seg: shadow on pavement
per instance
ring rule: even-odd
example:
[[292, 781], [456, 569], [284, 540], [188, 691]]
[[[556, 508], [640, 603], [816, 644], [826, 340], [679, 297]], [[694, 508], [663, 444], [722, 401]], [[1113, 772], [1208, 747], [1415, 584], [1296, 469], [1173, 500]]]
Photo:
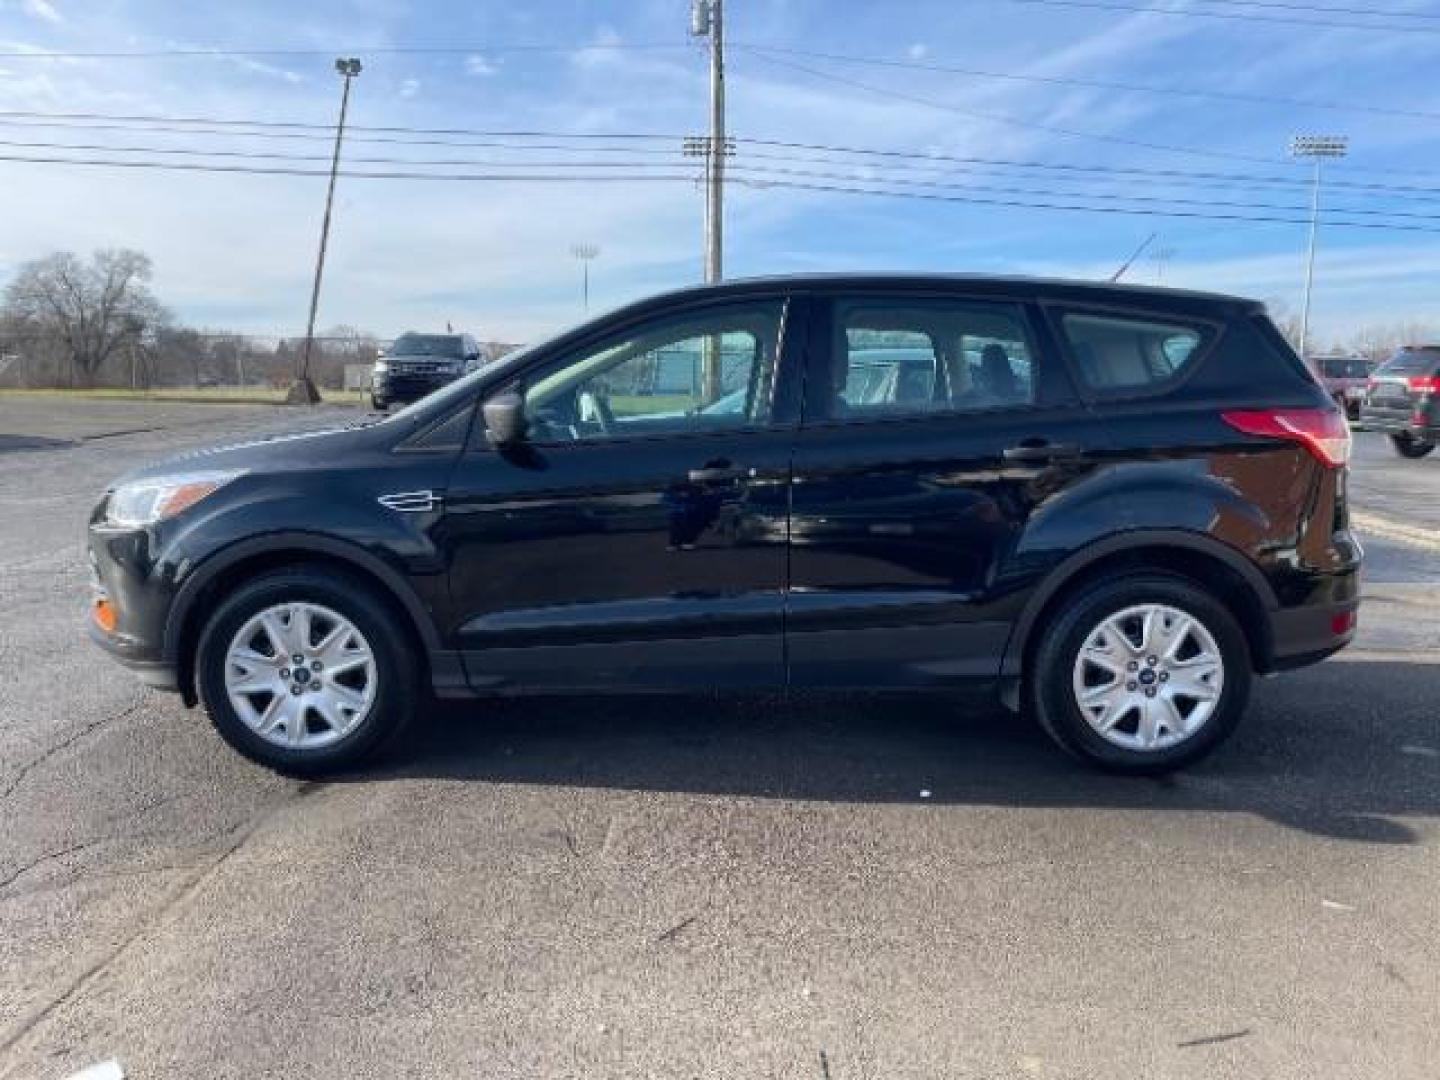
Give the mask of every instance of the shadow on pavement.
[[73, 440], [40, 436], [0, 433], [0, 453], [20, 451], [53, 450], [68, 448], [75, 445]]
[[1258, 684], [1249, 714], [1234, 738], [1210, 759], [1184, 772], [1157, 780], [1117, 777], [1092, 771], [1059, 754], [1033, 724], [992, 707], [968, 706], [944, 695], [799, 694], [601, 698], [539, 697], [479, 702], [442, 708], [384, 768], [349, 779], [357, 783], [416, 777], [826, 801], [919, 802], [925, 789], [932, 803], [1248, 813], [1315, 835], [1366, 843], [1403, 844], [1418, 840], [1414, 830], [1395, 816], [1440, 815], [1440, 736], [1433, 705], [1440, 697], [1440, 665], [1367, 662], [1333, 663]]

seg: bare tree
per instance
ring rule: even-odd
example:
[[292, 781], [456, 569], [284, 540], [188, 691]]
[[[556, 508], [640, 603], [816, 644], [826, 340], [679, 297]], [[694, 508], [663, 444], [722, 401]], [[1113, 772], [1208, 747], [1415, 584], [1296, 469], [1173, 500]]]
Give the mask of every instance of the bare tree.
[[166, 321], [166, 314], [147, 286], [152, 274], [151, 260], [142, 253], [127, 249], [97, 250], [88, 264], [69, 252], [59, 252], [23, 265], [4, 293], [4, 314], [36, 340], [48, 339], [62, 346], [69, 364], [68, 384], [90, 384], [113, 355], [137, 347], [150, 329]]

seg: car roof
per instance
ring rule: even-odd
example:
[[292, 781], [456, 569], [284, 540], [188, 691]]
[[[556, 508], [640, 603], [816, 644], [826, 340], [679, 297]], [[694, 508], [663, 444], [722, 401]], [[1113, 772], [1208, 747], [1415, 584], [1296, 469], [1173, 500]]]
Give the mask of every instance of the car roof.
[[1080, 301], [1092, 303], [1139, 301], [1148, 308], [1166, 300], [1194, 304], [1262, 306], [1258, 300], [1227, 294], [1156, 286], [1077, 279], [1015, 275], [993, 275], [966, 273], [810, 273], [729, 279], [721, 283], [690, 286], [654, 296], [643, 302], [786, 291], [834, 291], [850, 289], [895, 289], [901, 291], [962, 290], [1003, 295], [1021, 294], [1039, 299]]

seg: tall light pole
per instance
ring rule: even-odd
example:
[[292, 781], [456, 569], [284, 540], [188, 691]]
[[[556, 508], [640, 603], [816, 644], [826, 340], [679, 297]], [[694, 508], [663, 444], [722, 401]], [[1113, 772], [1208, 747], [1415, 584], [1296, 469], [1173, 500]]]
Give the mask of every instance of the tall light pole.
[[287, 395], [287, 402], [313, 404], [320, 400], [318, 392], [308, 373], [314, 338], [314, 330], [332, 215], [334, 195], [352, 80], [362, 71], [361, 61], [356, 58], [342, 58], [335, 61], [335, 70], [343, 79], [342, 97], [335, 140], [313, 285], [299, 377]]
[[571, 246], [571, 254], [582, 264], [582, 300], [584, 313], [588, 316], [589, 304], [589, 263], [600, 255], [600, 250], [598, 246], [592, 243], [576, 243]]
[[1308, 349], [1308, 334], [1320, 205], [1322, 163], [1325, 158], [1343, 158], [1348, 151], [1348, 136], [1296, 136], [1291, 140], [1290, 151], [1295, 158], [1309, 158], [1313, 160], [1313, 175], [1311, 209], [1299, 346], [1300, 357], [1305, 360]]

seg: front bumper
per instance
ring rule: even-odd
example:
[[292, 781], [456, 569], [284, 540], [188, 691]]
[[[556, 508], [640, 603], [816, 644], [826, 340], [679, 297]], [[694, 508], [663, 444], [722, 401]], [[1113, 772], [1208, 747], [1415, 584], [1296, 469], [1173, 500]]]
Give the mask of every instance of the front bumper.
[[372, 375], [371, 393], [376, 400], [387, 403], [406, 403], [418, 400], [458, 379], [458, 374], [410, 374], [392, 371], [388, 373]]
[[179, 672], [176, 664], [168, 660], [146, 658], [143, 650], [133, 648], [131, 644], [104, 631], [91, 619], [88, 626], [90, 639], [116, 661], [127, 668], [144, 683], [153, 688], [169, 692], [180, 692]]
[[[154, 555], [156, 536], [148, 529], [118, 529], [103, 523], [103, 501], [91, 522], [88, 539], [91, 598], [87, 623], [90, 639], [115, 660], [133, 671], [147, 685], [166, 690], [179, 690], [178, 668], [174, 658], [164, 655], [165, 629], [174, 595], [174, 585], [165, 572], [157, 567]], [[108, 608], [109, 620], [105, 625], [98, 616], [102, 600]]]

